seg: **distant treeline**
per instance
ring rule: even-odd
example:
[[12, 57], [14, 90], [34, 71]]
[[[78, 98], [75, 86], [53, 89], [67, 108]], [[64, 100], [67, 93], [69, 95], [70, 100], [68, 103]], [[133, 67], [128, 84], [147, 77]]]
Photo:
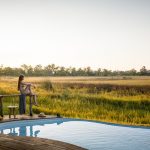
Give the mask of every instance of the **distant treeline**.
[[34, 67], [30, 65], [26, 65], [24, 64], [17, 68], [8, 67], [4, 67], [2, 64], [0, 67], [0, 76], [18, 76], [19, 74], [23, 74], [27, 76], [150, 76], [150, 70], [146, 69], [146, 67], [144, 66], [138, 71], [134, 69], [133, 69], [126, 71], [114, 71], [106, 69], [102, 69], [100, 68], [96, 70], [91, 69], [90, 67], [82, 68], [76, 68], [72, 67], [66, 68], [61, 66], [57, 66], [54, 64], [46, 65], [48, 66], [37, 65]]

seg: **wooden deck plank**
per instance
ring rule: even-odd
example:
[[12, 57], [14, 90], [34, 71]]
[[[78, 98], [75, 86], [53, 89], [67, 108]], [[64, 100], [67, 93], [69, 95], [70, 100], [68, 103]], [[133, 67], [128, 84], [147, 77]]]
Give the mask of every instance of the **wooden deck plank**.
[[83, 148], [70, 144], [58, 141], [45, 139], [39, 138], [35, 137], [37, 138], [31, 137], [23, 137], [11, 136], [0, 134], [0, 150], [8, 150], [6, 149], [15, 150], [38, 150], [36, 149], [41, 150], [51, 150], [49, 149], [56, 150], [84, 150]]
[[50, 119], [57, 118], [57, 116], [53, 115], [46, 115], [46, 117], [38, 117], [38, 115], [34, 114], [33, 116], [27, 115], [16, 115], [16, 116], [15, 120], [14, 118], [9, 118], [9, 115], [5, 115], [2, 119], [2, 117], [0, 117], [0, 123], [5, 122], [15, 121], [24, 120], [30, 120], [43, 119]]

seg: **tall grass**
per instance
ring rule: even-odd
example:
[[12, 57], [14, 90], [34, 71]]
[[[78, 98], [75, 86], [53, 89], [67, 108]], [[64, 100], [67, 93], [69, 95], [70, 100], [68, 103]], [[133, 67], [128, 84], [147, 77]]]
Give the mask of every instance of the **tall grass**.
[[[126, 124], [135, 125], [139, 125], [150, 126], [150, 85], [146, 85], [141, 82], [140, 85], [130, 84], [124, 85], [126, 84], [114, 84], [94, 83], [90, 83], [86, 78], [86, 83], [84, 78], [80, 78], [73, 82], [67, 81], [69, 79], [64, 79], [64, 81], [58, 81], [55, 77], [55, 81], [44, 78], [40, 80], [36, 80], [34, 77], [34, 82], [36, 83], [37, 87], [35, 92], [38, 94], [38, 101], [39, 107], [34, 106], [33, 109], [35, 113], [45, 112], [47, 114], [56, 114], [60, 113], [62, 116], [67, 117], [79, 118], [86, 119], [104, 121], [109, 122]], [[11, 83], [8, 79], [7, 82], [3, 80], [0, 84], [0, 94], [11, 94], [17, 92], [16, 87], [16, 81], [11, 79]], [[5, 105], [9, 103], [8, 99]], [[126, 78], [126, 82], [130, 82]], [[4, 113], [7, 113], [6, 109]], [[98, 80], [95, 78], [96, 82]], [[146, 79], [148, 82], [150, 80]], [[29, 79], [32, 81], [32, 78]], [[137, 82], [139, 82], [137, 78]], [[94, 78], [91, 79], [94, 80]]]

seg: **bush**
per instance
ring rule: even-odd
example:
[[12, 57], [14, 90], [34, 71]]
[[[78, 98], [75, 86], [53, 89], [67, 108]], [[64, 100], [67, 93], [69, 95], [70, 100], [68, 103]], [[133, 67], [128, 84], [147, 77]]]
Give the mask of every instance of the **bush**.
[[51, 81], [44, 81], [42, 84], [42, 88], [48, 91], [53, 90], [53, 86]]

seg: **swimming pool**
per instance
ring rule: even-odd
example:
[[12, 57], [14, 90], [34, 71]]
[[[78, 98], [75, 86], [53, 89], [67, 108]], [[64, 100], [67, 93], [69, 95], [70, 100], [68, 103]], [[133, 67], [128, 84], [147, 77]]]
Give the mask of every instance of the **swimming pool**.
[[61, 118], [57, 118], [55, 119], [48, 119], [30, 120], [18, 121], [2, 123], [0, 125], [0, 133], [18, 136], [27, 136], [38, 137], [57, 140], [62, 141], [73, 144], [92, 150], [149, 150], [150, 148], [150, 128], [133, 127], [116, 125], [112, 124], [107, 124], [99, 122], [89, 121], [74, 119]]

